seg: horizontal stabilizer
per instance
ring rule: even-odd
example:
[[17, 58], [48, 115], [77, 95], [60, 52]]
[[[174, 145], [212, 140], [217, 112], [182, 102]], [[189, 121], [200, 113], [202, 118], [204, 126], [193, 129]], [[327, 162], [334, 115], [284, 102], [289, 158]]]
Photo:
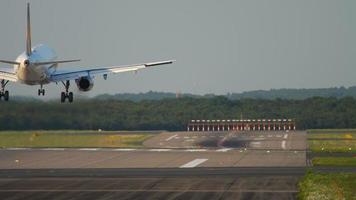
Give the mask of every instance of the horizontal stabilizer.
[[16, 65], [20, 65], [20, 63], [14, 61], [0, 60], [1, 63], [11, 64]]
[[77, 60], [68, 60], [56, 61], [40, 62], [36, 62], [32, 63], [33, 65], [38, 66], [42, 65], [55, 64], [66, 63], [73, 62], [77, 62], [81, 60], [79, 59], [75, 59]]

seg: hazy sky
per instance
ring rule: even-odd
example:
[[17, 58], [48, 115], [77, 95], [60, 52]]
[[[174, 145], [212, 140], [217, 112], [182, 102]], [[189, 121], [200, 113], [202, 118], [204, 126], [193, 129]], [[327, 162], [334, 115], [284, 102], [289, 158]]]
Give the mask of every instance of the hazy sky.
[[[63, 69], [71, 67], [78, 69], [137, 63], [169, 59], [177, 59], [175, 64], [140, 71], [138, 74], [126, 73], [109, 76], [107, 81], [97, 76], [93, 90], [85, 95], [91, 96], [103, 93], [144, 92], [151, 90], [158, 91], [224, 94], [228, 92], [239, 92], [260, 89], [283, 88], [312, 88], [356, 85], [356, 0], [350, 0], [148, 0], [75, 0], [35, 0], [31, 2], [32, 44], [44, 43], [55, 49], [59, 59], [83, 59], [80, 63], [62, 65]], [[27, 1], [17, 0], [1, 0], [0, 5], [0, 58], [13, 60], [25, 49], [25, 9]], [[14, 95], [36, 95], [38, 87], [11, 84], [8, 88]], [[54, 84], [45, 87], [50, 97], [58, 97], [63, 87]], [[73, 86], [72, 91], [78, 91]]]

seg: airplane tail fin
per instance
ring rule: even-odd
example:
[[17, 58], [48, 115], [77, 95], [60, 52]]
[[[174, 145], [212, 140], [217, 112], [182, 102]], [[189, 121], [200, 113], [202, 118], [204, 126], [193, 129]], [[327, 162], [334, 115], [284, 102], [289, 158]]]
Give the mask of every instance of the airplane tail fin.
[[31, 4], [27, 3], [27, 22], [26, 39], [26, 52], [27, 56], [30, 56], [31, 54], [31, 31], [30, 14], [30, 5]]

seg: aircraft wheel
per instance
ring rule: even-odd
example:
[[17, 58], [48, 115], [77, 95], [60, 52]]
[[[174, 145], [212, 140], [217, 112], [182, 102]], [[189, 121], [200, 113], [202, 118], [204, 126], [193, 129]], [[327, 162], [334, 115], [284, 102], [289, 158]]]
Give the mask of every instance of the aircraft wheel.
[[5, 91], [4, 95], [4, 99], [5, 101], [9, 101], [9, 91]]
[[61, 103], [64, 103], [66, 98], [66, 96], [65, 92], [62, 92], [61, 95]]
[[73, 93], [71, 92], [69, 92], [68, 99], [71, 104], [73, 101]]

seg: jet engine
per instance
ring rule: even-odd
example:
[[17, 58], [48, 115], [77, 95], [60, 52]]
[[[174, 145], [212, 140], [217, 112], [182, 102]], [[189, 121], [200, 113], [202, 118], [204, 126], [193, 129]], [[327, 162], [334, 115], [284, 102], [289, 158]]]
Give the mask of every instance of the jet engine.
[[94, 85], [93, 79], [89, 77], [82, 77], [76, 80], [76, 82], [77, 86], [80, 91], [84, 91], [84, 92], [88, 91], [92, 89]]

